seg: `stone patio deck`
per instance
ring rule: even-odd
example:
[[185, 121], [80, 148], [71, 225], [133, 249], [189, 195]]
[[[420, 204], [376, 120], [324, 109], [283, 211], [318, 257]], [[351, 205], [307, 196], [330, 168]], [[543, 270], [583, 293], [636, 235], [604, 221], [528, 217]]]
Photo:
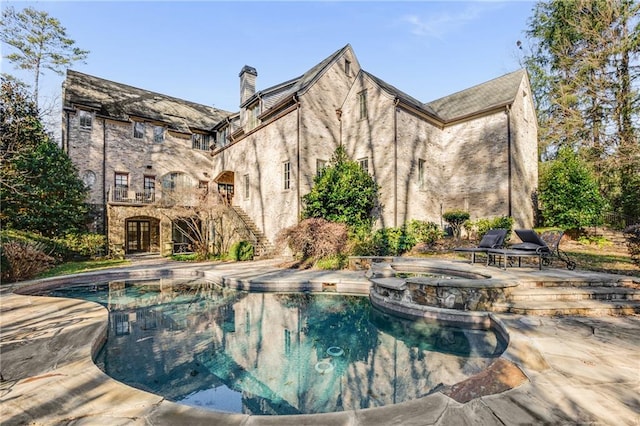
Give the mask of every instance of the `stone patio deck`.
[[[217, 413], [180, 405], [113, 380], [95, 366], [91, 357], [102, 343], [106, 333], [107, 311], [96, 304], [76, 300], [19, 295], [14, 291], [31, 283], [0, 287], [0, 417], [3, 425], [87, 424], [136, 425], [218, 424], [223, 425], [454, 425], [571, 424], [640, 425], [640, 316], [558, 317], [493, 314], [511, 336], [508, 348], [489, 370], [461, 384], [417, 400], [380, 408], [316, 415], [290, 416], [257, 416]], [[266, 285], [270, 283], [333, 283], [351, 288], [368, 285], [364, 272], [344, 271], [338, 272], [281, 270], [271, 261], [228, 264], [180, 264], [158, 258], [114, 270], [82, 274], [101, 280], [109, 274], [128, 276], [144, 275], [145, 271], [171, 269], [185, 271], [199, 270], [239, 285]], [[601, 281], [616, 279], [610, 275], [553, 269], [513, 268], [506, 279], [529, 281], [569, 280], [587, 275]], [[435, 264], [459, 266], [463, 263], [434, 260]], [[486, 266], [474, 265], [482, 274], [487, 272]], [[56, 280], [42, 280], [45, 285]]]

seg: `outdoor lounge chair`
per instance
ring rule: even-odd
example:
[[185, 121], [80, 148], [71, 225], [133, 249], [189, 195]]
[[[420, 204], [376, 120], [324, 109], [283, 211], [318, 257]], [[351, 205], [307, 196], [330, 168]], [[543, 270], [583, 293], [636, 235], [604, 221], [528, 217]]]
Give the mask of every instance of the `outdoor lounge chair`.
[[459, 252], [471, 253], [471, 264], [475, 263], [475, 258], [477, 253], [487, 254], [490, 249], [497, 249], [503, 247], [507, 232], [507, 229], [490, 229], [483, 237], [477, 247], [462, 247], [454, 248], [454, 251]]
[[[509, 258], [518, 258], [518, 266], [521, 266], [521, 261], [522, 257], [538, 257], [539, 270], [543, 265], [548, 267], [555, 258], [565, 262], [567, 269], [572, 270], [576, 268], [576, 263], [570, 259], [566, 253], [560, 250], [559, 245], [565, 231], [548, 231], [539, 236], [533, 229], [514, 230], [522, 242], [503, 249], [488, 249], [488, 257], [494, 255], [502, 257], [505, 270], [509, 262]], [[489, 260], [487, 260], [487, 265], [489, 264]]]

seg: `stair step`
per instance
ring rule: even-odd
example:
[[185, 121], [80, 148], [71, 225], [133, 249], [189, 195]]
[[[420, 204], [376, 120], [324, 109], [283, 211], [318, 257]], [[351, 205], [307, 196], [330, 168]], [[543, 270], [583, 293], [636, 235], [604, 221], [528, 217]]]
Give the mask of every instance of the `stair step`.
[[582, 300], [627, 300], [640, 301], [640, 290], [624, 287], [545, 287], [541, 288], [533, 288], [517, 289], [508, 297], [512, 302], [521, 301], [553, 301], [557, 300], [561, 301]]
[[526, 315], [553, 316], [558, 315], [596, 316], [615, 315], [631, 315], [640, 313], [640, 301], [581, 300], [579, 301], [537, 301], [497, 303], [493, 304], [493, 312], [499, 312]]

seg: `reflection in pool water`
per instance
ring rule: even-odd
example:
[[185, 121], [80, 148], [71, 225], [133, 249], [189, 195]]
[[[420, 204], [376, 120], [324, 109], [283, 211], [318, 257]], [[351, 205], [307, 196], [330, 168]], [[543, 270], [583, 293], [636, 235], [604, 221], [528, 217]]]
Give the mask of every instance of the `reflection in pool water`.
[[366, 297], [319, 294], [238, 292], [197, 280], [158, 279], [151, 281], [117, 281], [79, 285], [49, 291], [48, 295], [78, 298], [99, 302], [110, 310], [107, 342], [96, 358], [96, 364], [115, 379], [180, 403], [213, 410], [251, 414], [272, 415], [331, 412], [380, 406], [406, 401], [427, 395], [440, 384], [451, 385], [483, 370], [504, 350], [504, 343], [495, 332], [438, 326], [424, 321], [410, 321], [384, 315], [371, 307]]

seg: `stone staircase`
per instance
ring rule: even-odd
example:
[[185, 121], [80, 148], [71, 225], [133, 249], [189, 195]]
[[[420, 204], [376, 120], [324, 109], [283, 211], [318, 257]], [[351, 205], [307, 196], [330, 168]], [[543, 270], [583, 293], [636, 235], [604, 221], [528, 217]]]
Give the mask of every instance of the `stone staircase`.
[[232, 205], [231, 208], [249, 231], [255, 238], [254, 246], [256, 258], [266, 258], [273, 252], [275, 247], [273, 245], [264, 234], [265, 233], [261, 232], [253, 221], [244, 210], [237, 206]]
[[640, 314], [640, 283], [629, 280], [615, 283], [581, 281], [561, 282], [550, 283], [542, 282], [522, 283], [509, 294], [506, 302], [493, 304], [493, 311], [531, 315], [569, 315], [590, 316], [613, 315], [627, 315]]

